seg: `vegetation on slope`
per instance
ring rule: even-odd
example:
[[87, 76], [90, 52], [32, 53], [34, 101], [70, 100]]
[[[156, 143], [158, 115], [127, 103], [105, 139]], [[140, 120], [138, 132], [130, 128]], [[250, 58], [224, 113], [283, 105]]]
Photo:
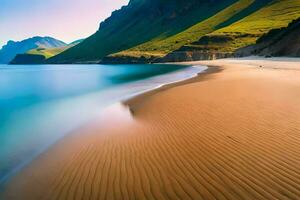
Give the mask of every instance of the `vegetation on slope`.
[[63, 46], [65, 47], [57, 48], [39, 48], [33, 49], [27, 52], [26, 53], [26, 54], [33, 55], [42, 55], [47, 59], [56, 55], [63, 52], [64, 51], [68, 48], [71, 48], [67, 46]]
[[[220, 52], [227, 52], [231, 53], [238, 49], [255, 43], [258, 38], [272, 29], [277, 28], [284, 27], [293, 20], [300, 17], [300, 0], [292, 0], [278, 1], [276, 0], [248, 16], [228, 26], [206, 35], [206, 42], [202, 43], [203, 39], [198, 42], [191, 45], [191, 47], [196, 48], [202, 48], [204, 47], [209, 50], [213, 49]], [[220, 43], [218, 38], [224, 38]]]
[[[156, 40], [159, 38], [167, 38], [177, 34], [200, 22], [209, 18], [238, 0], [161, 0], [131, 0], [129, 5], [113, 13], [111, 17], [104, 21], [97, 32], [79, 45], [66, 51], [59, 55], [49, 59], [49, 62], [71, 62], [95, 60], [100, 60], [107, 55], [119, 52], [139, 45], [152, 40]], [[156, 55], [161, 52], [156, 51]]]
[[81, 39], [74, 41], [67, 45], [67, 44], [63, 46], [55, 48], [45, 48], [41, 47], [30, 50], [27, 52], [25, 53], [27, 54], [38, 55], [42, 55], [47, 59], [59, 54], [70, 48], [75, 46], [82, 42], [85, 39]]
[[196, 24], [195, 25], [180, 33], [170, 37], [164, 38], [156, 38], [153, 40], [146, 43], [125, 51], [117, 53], [112, 55], [112, 57], [125, 56], [129, 56], [138, 57], [142, 56], [147, 58], [152, 57], [156, 58], [165, 56], [166, 54], [178, 49], [184, 45], [189, 44], [198, 40], [203, 36], [208, 33], [212, 32], [217, 29], [217, 26], [230, 19], [237, 14], [241, 12], [249, 6], [255, 1], [253, 0], [240, 0], [221, 11], [209, 18]]
[[65, 46], [66, 44], [63, 42], [54, 38], [48, 37], [41, 37], [37, 36], [20, 41], [16, 42], [14, 41], [10, 41], [5, 45], [3, 47], [0, 51], [0, 59], [1, 63], [5, 63], [6, 64], [10, 62], [17, 54], [22, 54], [30, 50], [37, 48], [56, 48]]
[[[185, 45], [163, 58], [163, 61], [183, 61], [188, 60], [211, 59], [229, 57], [234, 56], [234, 52], [238, 49], [255, 43], [258, 38], [273, 28], [276, 28], [285, 26], [294, 19], [300, 16], [300, 1], [295, 0], [277, 1], [270, 1], [272, 2], [265, 1], [265, 5], [260, 4], [256, 4], [257, 8], [258, 8], [256, 12], [252, 12], [252, 14], [225, 27], [217, 30], [202, 37], [197, 41], [187, 45]], [[243, 15], [243, 12], [238, 14], [238, 16]], [[253, 10], [254, 3], [253, 2], [251, 10]], [[233, 18], [238, 19], [235, 15]], [[250, 10], [247, 9], [243, 11]]]
[[[111, 17], [101, 23], [100, 28], [96, 33], [79, 45], [64, 52], [48, 60], [50, 63], [69, 63], [90, 61], [93, 60], [105, 62], [142, 62], [173, 61], [172, 57], [178, 56], [180, 51], [184, 54], [190, 52], [199, 54], [195, 59], [206, 59], [231, 56], [238, 49], [255, 43], [258, 38], [272, 29], [286, 26], [290, 22], [300, 16], [300, 0], [212, 0], [206, 1], [192, 0], [188, 1], [180, 0], [173, 1], [169, 0], [131, 0], [128, 6], [123, 7], [122, 9], [113, 13]], [[186, 56], [182, 56], [182, 60], [186, 60]], [[206, 54], [203, 58], [200, 54]]]
[[239, 49], [236, 53], [237, 56], [247, 56], [251, 55], [274, 56], [300, 56], [300, 18], [296, 19], [287, 26], [283, 28], [273, 29], [258, 39], [255, 45], [251, 45], [244, 48]]
[[30, 61], [32, 61], [32, 64], [42, 63], [46, 61], [45, 60], [61, 53], [66, 50], [78, 44], [84, 40], [82, 39], [78, 40], [77, 40], [69, 44], [65, 44], [62, 46], [54, 48], [40, 47], [32, 49], [28, 51], [23, 54], [17, 54], [15, 57], [15, 58], [10, 61], [10, 64], [30, 64]]

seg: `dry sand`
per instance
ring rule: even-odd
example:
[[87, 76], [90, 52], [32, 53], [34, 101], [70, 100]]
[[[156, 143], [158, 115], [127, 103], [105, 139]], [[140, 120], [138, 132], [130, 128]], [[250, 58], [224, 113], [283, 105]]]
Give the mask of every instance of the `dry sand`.
[[197, 63], [218, 66], [219, 69], [193, 80], [160, 89], [126, 102], [132, 114], [119, 107], [114, 107], [107, 111], [104, 117], [60, 142], [12, 179], [4, 191], [4, 199], [38, 200], [43, 199], [109, 199], [195, 199], [199, 200], [222, 199], [232, 200], [239, 199], [251, 200], [264, 199], [300, 199], [300, 62], [259, 61], [251, 60], [225, 60], [202, 62]]

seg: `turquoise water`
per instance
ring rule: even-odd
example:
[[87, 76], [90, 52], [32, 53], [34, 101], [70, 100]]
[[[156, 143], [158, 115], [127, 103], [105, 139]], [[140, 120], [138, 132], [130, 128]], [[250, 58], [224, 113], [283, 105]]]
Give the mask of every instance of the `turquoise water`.
[[165, 83], [172, 82], [188, 78], [203, 70], [203, 68], [187, 67], [172, 65], [41, 65], [12, 66], [4, 65], [0, 65], [0, 183], [5, 181], [9, 176], [13, 174], [54, 143], [68, 133], [93, 119], [104, 107], [139, 93], [159, 86]]

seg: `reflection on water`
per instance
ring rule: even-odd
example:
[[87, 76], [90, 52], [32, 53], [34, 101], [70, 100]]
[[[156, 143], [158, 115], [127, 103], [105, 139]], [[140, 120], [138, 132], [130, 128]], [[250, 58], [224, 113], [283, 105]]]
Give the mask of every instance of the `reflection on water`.
[[103, 108], [109, 105], [131, 96], [160, 85], [164, 83], [176, 81], [184, 79], [204, 69], [202, 68], [185, 67], [173, 65], [168, 66], [164, 65], [72, 65], [15, 66], [0, 65], [0, 179], [0, 183], [4, 181], [8, 176], [18, 170], [33, 158], [43, 151], [61, 137], [98, 116]]

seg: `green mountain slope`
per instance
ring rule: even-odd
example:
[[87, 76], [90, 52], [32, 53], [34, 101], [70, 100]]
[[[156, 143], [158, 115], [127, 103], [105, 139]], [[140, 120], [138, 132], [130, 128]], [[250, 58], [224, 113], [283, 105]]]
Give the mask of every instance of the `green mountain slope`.
[[30, 50], [26, 52], [26, 54], [33, 55], [41, 55], [45, 57], [45, 59], [47, 59], [59, 54], [63, 52], [68, 49], [77, 45], [83, 41], [83, 39], [80, 39], [65, 45], [60, 47], [52, 48], [45, 48], [41, 47]]
[[144, 44], [138, 46], [128, 50], [111, 55], [111, 57], [129, 56], [136, 57], [144, 56], [145, 57], [154, 56], [162, 57], [171, 52], [185, 45], [189, 44], [198, 40], [203, 36], [216, 30], [218, 26], [220, 26], [231, 19], [236, 15], [242, 12], [257, 1], [251, 0], [240, 0], [221, 11], [217, 13], [211, 17], [198, 23], [184, 31], [173, 36], [165, 38], [157, 38]]
[[237, 56], [262, 55], [260, 56], [285, 56], [300, 57], [300, 18], [292, 22], [286, 27], [277, 29], [273, 29], [263, 36], [257, 40], [256, 44], [248, 46], [244, 48], [239, 49], [236, 53]]
[[112, 14], [113, 15], [100, 25], [100, 29], [92, 36], [79, 45], [64, 52], [50, 59], [49, 62], [58, 63], [65, 63], [84, 62], [88, 61], [117, 62], [129, 63], [136, 62], [150, 62], [179, 61], [201, 59], [208, 59], [232, 56], [237, 49], [250, 45], [255, 43], [257, 39], [270, 30], [274, 28], [284, 27], [290, 22], [300, 16], [300, 0], [220, 0], [200, 1], [192, 0], [188, 1], [180, 0], [173, 1], [169, 0], [131, 0], [129, 5]]
[[45, 62], [45, 60], [61, 53], [68, 49], [77, 45], [84, 40], [82, 39], [78, 40], [77, 40], [69, 44], [65, 44], [59, 47], [53, 47], [41, 46], [30, 50], [24, 53], [17, 54], [10, 62], [9, 64], [16, 64], [14, 65], [21, 64], [41, 64]]
[[55, 48], [36, 48], [26, 52], [25, 54], [30, 55], [41, 55], [45, 57], [47, 59], [59, 54], [60, 53], [61, 53], [67, 49], [69, 47], [67, 46], [63, 46], [65, 47]]
[[221, 58], [234, 56], [236, 51], [240, 48], [250, 45], [255, 44], [256, 40], [264, 34], [273, 29], [287, 26], [288, 23], [297, 18], [300, 17], [300, 1], [296, 0], [290, 0], [280, 1], [276, 0], [268, 3], [264, 6], [260, 6], [258, 10], [247, 16], [223, 28], [217, 30], [202, 37], [197, 41], [187, 45], [185, 45], [163, 58], [163, 61], [177, 61], [209, 59]]
[[258, 38], [272, 29], [277, 28], [284, 27], [288, 25], [291, 21], [300, 17], [300, 0], [288, 0], [280, 1], [276, 0], [254, 13], [231, 25], [224, 28], [218, 30], [208, 35], [210, 37], [216, 37], [220, 36], [233, 37], [234, 39], [227, 43], [222, 49], [232, 52], [241, 47], [255, 43]]
[[66, 45], [65, 43], [61, 41], [51, 37], [41, 37], [37, 36], [35, 37], [30, 38], [20, 41], [16, 42], [14, 41], [10, 41], [0, 49], [0, 63], [2, 64], [6, 64], [10, 62], [17, 54], [21, 54], [26, 52], [32, 49], [39, 48], [56, 48], [61, 47]]
[[161, 0], [131, 0], [129, 4], [121, 9], [114, 12], [110, 18], [101, 23], [99, 30], [93, 35], [80, 44], [49, 60], [49, 62], [73, 62], [82, 61], [99, 60], [108, 55], [125, 50], [158, 38], [167, 38], [183, 31], [199, 22], [207, 19], [234, 3], [238, 1], [238, 0]]

